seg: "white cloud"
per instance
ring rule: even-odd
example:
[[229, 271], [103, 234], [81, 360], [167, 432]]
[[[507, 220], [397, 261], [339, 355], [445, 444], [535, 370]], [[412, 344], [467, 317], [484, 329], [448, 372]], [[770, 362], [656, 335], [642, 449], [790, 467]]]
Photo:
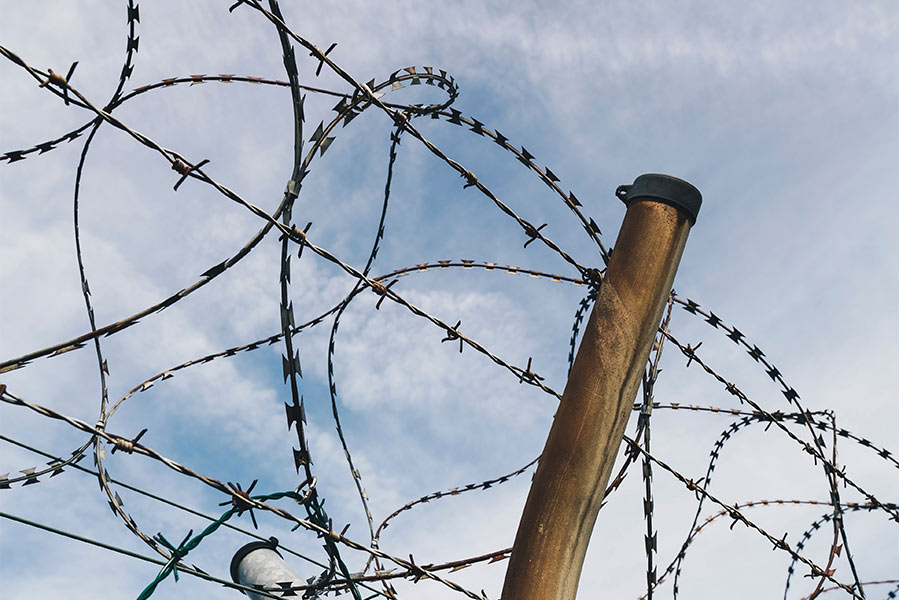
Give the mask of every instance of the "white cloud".
[[[895, 451], [895, 419], [890, 405], [897, 305], [895, 7], [886, 3], [698, 4], [507, 6], [469, 2], [437, 5], [284, 5], [288, 22], [322, 48], [337, 40], [332, 56], [362, 82], [411, 63], [449, 69], [463, 88], [458, 104], [550, 163], [611, 241], [622, 212], [611, 191], [643, 171], [673, 171], [698, 183], [707, 200], [687, 247], [676, 288], [739, 327], [779, 367], [810, 409], [836, 408], [840, 425]], [[335, 349], [341, 420], [377, 520], [412, 498], [510, 472], [539, 453], [555, 407], [554, 400], [466, 348], [462, 354], [431, 324], [365, 291], [344, 315]], [[80, 213], [85, 263], [101, 326], [191, 284], [204, 270], [234, 254], [263, 223], [194, 180], [171, 192], [176, 176], [169, 165], [119, 132], [103, 127], [87, 160]], [[285, 427], [279, 345], [191, 367], [131, 398], [110, 421], [110, 432], [132, 435], [147, 426], [146, 443], [203, 472], [268, 491], [296, 486], [290, 449], [296, 435]], [[86, 331], [73, 248], [70, 194], [81, 140], [0, 168], [0, 282], [0, 360]], [[130, 125], [194, 159], [210, 158], [209, 173], [268, 211], [280, 202], [292, 158], [289, 93], [283, 88], [208, 84], [161, 89], [116, 109]], [[183, 361], [271, 335], [279, 330], [278, 243], [268, 238], [242, 263], [180, 303], [104, 341], [113, 400], [144, 379]], [[518, 228], [406, 136], [401, 147], [385, 240], [374, 273], [438, 258], [478, 258], [568, 273], [572, 270], [526, 239]], [[532, 362], [555, 390], [564, 386], [570, 319], [584, 289], [473, 271], [424, 273], [400, 280], [394, 289], [519, 367]], [[133, 87], [166, 77], [206, 72], [284, 77], [279, 45], [270, 25], [244, 6], [143, 5]], [[298, 225], [313, 221], [310, 238], [360, 268], [367, 254], [383, 194], [389, 124], [374, 111], [345, 128], [324, 158], [316, 159], [293, 214]], [[102, 105], [115, 85], [125, 44], [125, 8], [96, 4], [18, 6], [0, 26], [0, 41], [39, 67], [60, 70], [79, 59], [73, 84]], [[511, 544], [530, 474], [501, 487], [430, 502], [404, 514], [386, 531], [383, 548], [421, 562], [460, 558]], [[17, 541], [3, 572], [10, 598], [63, 593], [75, 597], [136, 595], [157, 571], [3, 521], [4, 552]], [[755, 425], [735, 435], [723, 453], [711, 491], [729, 502], [781, 495], [826, 498], [821, 469], [776, 431]], [[492, 145], [428, 119], [420, 128], [480, 175], [510, 206], [538, 224], [582, 262], [595, 267], [597, 253], [536, 180]], [[295, 337], [303, 363], [310, 447], [329, 512], [357, 540], [367, 540], [366, 527], [331, 419], [326, 370], [329, 321]], [[602, 511], [585, 568], [581, 595], [640, 593], [644, 581], [642, 481], [634, 471]], [[0, 491], [3, 510], [149, 552], [115, 520], [89, 476], [71, 471], [40, 484]], [[724, 520], [704, 531], [690, 555], [681, 585], [685, 597], [711, 597], [730, 582], [725, 558], [737, 553], [740, 568], [763, 574], [740, 590], [747, 598], [780, 593], [788, 560], [755, 534], [729, 531]], [[24, 148], [62, 133], [91, 116], [63, 105], [6, 60], [0, 63], [0, 151]], [[2, 375], [14, 393], [90, 421], [98, 406], [97, 363], [91, 347]], [[699, 478], [726, 417], [659, 410], [654, 415], [653, 451], [690, 477]], [[782, 394], [742, 350], [678, 309], [672, 326], [681, 342], [704, 342], [701, 354], [766, 408], [787, 410]], [[109, 473], [215, 515], [224, 497], [142, 458], [117, 454], [109, 459]], [[291, 294], [298, 324], [340, 302], [354, 282], [307, 251], [293, 266]], [[668, 347], [656, 400], [732, 407], [733, 398]], [[692, 494], [655, 468], [660, 570], [677, 551], [693, 513]], [[891, 575], [890, 523], [872, 515], [849, 515], [850, 542], [865, 579]], [[2, 406], [0, 432], [66, 455], [84, 436], [18, 408]], [[896, 471], [874, 453], [841, 438], [840, 462], [862, 486], [890, 501]], [[161, 530], [172, 541], [203, 522], [120, 489], [127, 508], [150, 535]], [[824, 507], [753, 510], [769, 531], [793, 542]], [[188, 560], [227, 578], [227, 562], [244, 537], [222, 530]], [[497, 598], [506, 561], [454, 573], [451, 577]], [[322, 558], [318, 541], [259, 514], [261, 531]], [[165, 582], [153, 597], [225, 597], [215, 587], [185, 579]], [[32, 466], [42, 460], [4, 443], [0, 472]], [[316, 64], [298, 47], [304, 83], [346, 89], [331, 73], [312, 78]], [[308, 96], [306, 137], [335, 103]], [[450, 597], [439, 584], [404, 585], [408, 593]], [[828, 533], [809, 543], [809, 556], [822, 564]], [[795, 593], [810, 591], [797, 571]], [[850, 580], [844, 559], [836, 577]]]

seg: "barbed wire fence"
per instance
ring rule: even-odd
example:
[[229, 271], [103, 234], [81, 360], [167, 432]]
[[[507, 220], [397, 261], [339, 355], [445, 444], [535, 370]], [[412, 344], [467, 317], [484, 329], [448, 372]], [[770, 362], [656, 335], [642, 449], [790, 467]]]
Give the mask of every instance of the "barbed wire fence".
[[[424, 495], [401, 506], [384, 517], [375, 515], [341, 423], [335, 363], [336, 338], [342, 315], [353, 301], [370, 293], [377, 297], [376, 310], [391, 302], [445, 334], [443, 341], [478, 354], [511, 374], [510, 382], [529, 385], [560, 399], [531, 362], [516, 365], [465, 333], [462, 323], [442, 320], [412, 303], [401, 293], [403, 278], [428, 271], [463, 270], [518, 274], [559, 284], [581, 286], [587, 291], [576, 311], [570, 339], [569, 365], [573, 360], [581, 325], [597, 296], [612, 249], [604, 245], [600, 227], [548, 166], [541, 166], [532, 154], [483, 122], [452, 107], [460, 91], [451, 75], [438, 68], [411, 66], [395, 71], [383, 80], [358, 81], [329, 56], [336, 43], [322, 50], [285, 24], [277, 1], [238, 0], [229, 10], [253, 11], [272, 25], [280, 40], [287, 80], [229, 74], [176, 76], [126, 92], [138, 54], [140, 14], [137, 2], [127, 0], [127, 50], [115, 91], [104, 104], [85, 96], [77, 88], [77, 61], [63, 74], [36, 68], [12, 49], [0, 45], [0, 53], [48, 93], [95, 116], [78, 128], [26, 149], [6, 150], [0, 157], [7, 169], [20, 160], [48, 160], [41, 156], [84, 135], [74, 194], [76, 251], [82, 294], [91, 330], [70, 339], [0, 362], [0, 375], [91, 346], [95, 352], [101, 387], [97, 422], [88, 423], [18, 395], [12, 385], [0, 383], [2, 402], [64, 423], [88, 435], [87, 441], [62, 457], [5, 431], [0, 440], [49, 459], [41, 466], [4, 465], [17, 475], [0, 475], [0, 489], [5, 495], [74, 470], [94, 476], [116, 518], [157, 555], [146, 556], [3, 512], [1, 517], [161, 566], [158, 576], [136, 597], [147, 598], [170, 576], [188, 575], [273, 598], [349, 594], [356, 598], [397, 598], [396, 580], [433, 581], [472, 599], [488, 598], [484, 592], [465, 588], [451, 578], [451, 573], [479, 563], [500, 563], [510, 556], [511, 547], [435, 565], [381, 551], [379, 537], [392, 520], [426, 503], [489, 489], [530, 471], [539, 457], [506, 474]], [[646, 583], [642, 598], [652, 599], [668, 582], [676, 599], [685, 558], [698, 535], [719, 522], [752, 530], [790, 558], [783, 598], [797, 585], [794, 575], [803, 574], [801, 597], [811, 599], [838, 590], [853, 598], [897, 597], [899, 580], [864, 581], [851, 546], [844, 516], [850, 512], [880, 513], [899, 523], [899, 506], [890, 498], [879, 498], [837, 462], [837, 443], [858, 445], [896, 469], [899, 463], [890, 450], [839, 426], [834, 411], [808, 411], [795, 390], [757, 344], [710, 309], [672, 292], [644, 376], [635, 432], [624, 439], [622, 464], [605, 493], [610, 499], [631, 471], [640, 470], [644, 489]], [[173, 188], [187, 194], [191, 185], [207, 185], [258, 218], [263, 226], [235, 255], [209, 268], [193, 284], [123, 319], [105, 325], [96, 320], [82, 253], [78, 216], [80, 183], [91, 143], [102, 126], [112, 126], [153, 152], [175, 172]], [[111, 418], [126, 401], [190, 368], [277, 344], [282, 346], [281, 370], [287, 387], [286, 420], [297, 436], [297, 447], [291, 449], [298, 478], [294, 490], [255, 494], [256, 481], [246, 485], [220, 481], [166, 456], [141, 441], [147, 429], [136, 432], [110, 430]], [[279, 206], [269, 214], [203, 170], [216, 157], [191, 157], [164, 147], [114, 115], [124, 103], [155, 90], [206, 82], [285, 87], [291, 92], [294, 116], [294, 164]], [[522, 230], [524, 246], [541, 243], [577, 274], [564, 275], [476, 260], [446, 260], [416, 264], [375, 276], [376, 259], [385, 233], [397, 147], [410, 137], [460, 177], [462, 188], [473, 188]], [[270, 234], [280, 239], [280, 331], [267, 337], [183, 362], [141, 381], [115, 402], [109, 399], [104, 340], [174, 305], [227, 272], [246, 257]], [[293, 212], [312, 161], [323, 156], [342, 130], [364, 111], [381, 111], [393, 124], [386, 181], [376, 235], [363, 267], [359, 269], [316, 241], [314, 223], [296, 223]], [[432, 143], [415, 125], [417, 118], [442, 121], [495, 143], [550, 189], [572, 213], [598, 251], [603, 265], [582, 264], [544, 233], [545, 223], [532, 223], [517, 214], [473, 172]], [[324, 558], [308, 558], [280, 543], [278, 549], [313, 562], [323, 573], [301, 586], [282, 584], [274, 588], [248, 588], [185, 562], [192, 550], [223, 526], [257, 540], [267, 539], [234, 522], [245, 513], [256, 524], [255, 511], [265, 511], [324, 541]], [[327, 360], [328, 387], [333, 420], [369, 529], [364, 539], [348, 538], [324, 509], [318, 481], [308, 437], [298, 336], [312, 328], [330, 326]], [[723, 448], [739, 432], [755, 427], [787, 438], [826, 482], [829, 498], [749, 500], [732, 504], [711, 493], [711, 482]], [[713, 413], [729, 420], [711, 451], [704, 477], [694, 481], [650, 450], [652, 413], [662, 410]], [[681, 309], [745, 351], [780, 390], [784, 399], [774, 407], [745, 393], [694, 346], [680, 341], [670, 326], [673, 309]], [[220, 493], [226, 512], [210, 516], [109, 475], [107, 452], [145, 456]], [[654, 395], [664, 348], [682, 353], [687, 368], [701, 369], [720, 385], [720, 390], [738, 401], [739, 409], [657, 402]], [[295, 316], [290, 278], [297, 262], [320, 259], [337, 266], [354, 285], [339, 303], [312, 318]], [[654, 477], [671, 477], [696, 496], [695, 512], [687, 535], [675, 556], [660, 556], [656, 545], [661, 524], [655, 510]], [[199, 534], [188, 533], [179, 544], [140, 525], [123, 507], [122, 488], [210, 522]], [[826, 511], [792, 542], [763, 528], [748, 516], [758, 508], [787, 505], [820, 506]], [[318, 71], [329, 69], [347, 84], [344, 92], [303, 85], [295, 53], [299, 48], [318, 62]], [[417, 84], [442, 89], [446, 100], [437, 104], [399, 104], [385, 101], [387, 93]], [[332, 119], [318, 123], [309, 136], [304, 107], [306, 93], [335, 97]], [[825, 562], [815, 561], [804, 550], [815, 533], [829, 529], [833, 532]], [[351, 572], [344, 557], [351, 551], [367, 557], [362, 571]], [[92, 454], [93, 468], [80, 464]], [[847, 491], [863, 501], [846, 501]], [[716, 512], [702, 516], [706, 505]]]

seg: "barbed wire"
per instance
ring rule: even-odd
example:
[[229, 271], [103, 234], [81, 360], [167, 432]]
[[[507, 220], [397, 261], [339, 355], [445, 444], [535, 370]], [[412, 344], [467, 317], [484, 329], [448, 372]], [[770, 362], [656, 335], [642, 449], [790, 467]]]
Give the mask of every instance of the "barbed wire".
[[[568, 352], [569, 369], [574, 358], [581, 326], [599, 293], [611, 251], [603, 242], [600, 228], [571, 191], [565, 192], [559, 177], [527, 150], [483, 122], [452, 107], [460, 92], [454, 78], [445, 71], [428, 66], [398, 69], [379, 82], [356, 79], [329, 56], [336, 43], [323, 50], [288, 27], [276, 1], [240, 0], [229, 9], [251, 9], [276, 28], [287, 79], [229, 74], [176, 76], [123, 92], [134, 71], [140, 15], [136, 1], [127, 0], [127, 48], [115, 90], [104, 105], [94, 103], [72, 84], [77, 61], [64, 76], [36, 68], [12, 50], [0, 44], [0, 54], [36, 80], [41, 88], [59, 97], [67, 107], [90, 111], [92, 119], [66, 133], [24, 149], [3, 151], [0, 157], [8, 165], [47, 153], [86, 134], [77, 165], [73, 200], [76, 261], [89, 330], [77, 336], [0, 362], [0, 374], [25, 368], [35, 360], [60, 356], [93, 344], [100, 381], [99, 411], [95, 425], [15, 395], [6, 383], [0, 383], [0, 398], [6, 405], [26, 408], [48, 419], [60, 421], [89, 436], [65, 458], [4, 435], [0, 439], [50, 459], [45, 466], [19, 469], [21, 476], [0, 475], [0, 490], [42, 483], [72, 469], [95, 476], [113, 514], [162, 559], [125, 551], [126, 555], [164, 567], [140, 597], [146, 599], [169, 574], [181, 572], [269, 597], [349, 593], [361, 600], [359, 586], [386, 598], [399, 597], [392, 580], [433, 581], [470, 598], [485, 600], [487, 593], [470, 590], [438, 573], [508, 559], [511, 547], [449, 562], [420, 564], [380, 550], [380, 536], [392, 520], [422, 505], [506, 483], [536, 465], [539, 457], [506, 474], [425, 494], [388, 513], [378, 526], [341, 418], [335, 353], [341, 316], [368, 289], [377, 296], [376, 311], [388, 300], [445, 334], [443, 340], [474, 351], [516, 379], [558, 399], [562, 397], [531, 364], [520, 367], [461, 331], [461, 318], [454, 326], [417, 306], [400, 294], [400, 279], [419, 273], [446, 270], [498, 272], [589, 288], [576, 308]], [[607, 503], [639, 459], [642, 471], [646, 591], [642, 598], [649, 598], [673, 574], [673, 594], [676, 599], [684, 560], [697, 535], [725, 516], [755, 532], [791, 558], [784, 593], [786, 599], [797, 564], [802, 562], [816, 582], [808, 600], [838, 589], [855, 598], [866, 598], [864, 586], [891, 584], [896, 580], [862, 581], [849, 545], [843, 512], [881, 512], [899, 523], [899, 505], [878, 499], [837, 464], [837, 439], [850, 440], [898, 469], [899, 463], [890, 450], [838, 426], [833, 410], [806, 410], [782, 373], [745, 334], [693, 300], [679, 298], [672, 290], [643, 378], [642, 401], [634, 405], [636, 432], [625, 438], [622, 465], [605, 490]], [[193, 283], [131, 315], [98, 327], [83, 253], [80, 220], [81, 182], [91, 144], [103, 125], [115, 127], [168, 164], [178, 174], [174, 190], [191, 178], [239, 205], [263, 223], [235, 254], [205, 270]], [[295, 429], [298, 447], [291, 450], [299, 481], [295, 491], [251, 495], [255, 481], [246, 488], [210, 477], [139, 442], [147, 428], [130, 437], [107, 432], [110, 419], [126, 401], [186, 369], [273, 345], [282, 344], [281, 368], [290, 399], [284, 404], [288, 429]], [[192, 86], [207, 83], [260, 85], [290, 89], [292, 99], [294, 147], [291, 173], [280, 202], [271, 214], [251, 203], [204, 170], [210, 159], [193, 161], [140, 132], [112, 113], [129, 100], [184, 84]], [[473, 188], [525, 234], [524, 248], [537, 240], [556, 255], [568, 275], [474, 259], [441, 260], [397, 268], [378, 276], [371, 276], [386, 230], [394, 171], [402, 139], [413, 139], [462, 179], [462, 189]], [[102, 341], [183, 300], [248, 257], [274, 229], [280, 237], [279, 292], [280, 330], [267, 337], [182, 362], [140, 382], [110, 405], [107, 378], [110, 372]], [[325, 246], [316, 244], [312, 221], [300, 228], [292, 214], [306, 175], [348, 125], [371, 107], [387, 116], [392, 126], [385, 186], [376, 233], [361, 270]], [[324, 540], [325, 561], [307, 557], [279, 543], [278, 547], [323, 569], [323, 574], [303, 585], [281, 584], [276, 588], [245, 587], [210, 575], [200, 568], [181, 564], [188, 552], [222, 526], [261, 541], [264, 537], [227, 521], [248, 514], [255, 525], [254, 509], [274, 515]], [[504, 149], [552, 191], [575, 216], [603, 265], [582, 265], [562, 246], [542, 233], [548, 223], [537, 225], [520, 216], [468, 168], [427, 139], [413, 122], [424, 117], [454, 125]], [[780, 433], [820, 465], [828, 485], [830, 500], [758, 500], [729, 503], [708, 491], [724, 445], [740, 431], [759, 424]], [[327, 378], [332, 420], [368, 526], [368, 542], [356, 541], [335, 530], [319, 492], [309, 443], [298, 335], [328, 322]], [[768, 410], [716, 370], [698, 353], [699, 345], [682, 344], [671, 331], [675, 303], [739, 345], [778, 387], [793, 411]], [[654, 410], [703, 412], [733, 419], [714, 443], [704, 477], [693, 481], [651, 450], [651, 415]], [[216, 518], [110, 476], [106, 449], [145, 456], [224, 495], [231, 508]], [[665, 342], [724, 386], [724, 391], [752, 410], [654, 401]], [[697, 498], [695, 512], [687, 537], [661, 576], [657, 576], [659, 520], [655, 513], [654, 466], [682, 484]], [[337, 267], [353, 282], [351, 290], [338, 302], [297, 326], [291, 288], [294, 251], [298, 262], [313, 256]], [[173, 545], [161, 534], [149, 535], [125, 509], [117, 486], [210, 521], [204, 532]], [[743, 509], [786, 505], [826, 505], [829, 510], [804, 531], [795, 547], [748, 519]], [[345, 92], [302, 84], [294, 44], [306, 50], [317, 63], [316, 76], [326, 67], [350, 88]], [[446, 98], [438, 104], [399, 104], [381, 100], [388, 93], [414, 85], [429, 85], [445, 92]], [[339, 98], [330, 120], [322, 119], [307, 138], [305, 97], [310, 94]], [[827, 522], [833, 525], [833, 537], [824, 567], [802, 553], [811, 537]], [[122, 549], [2, 512], [2, 517], [120, 553]], [[341, 552], [347, 550], [361, 552], [367, 558], [361, 572], [351, 573]], [[272, 502], [287, 497], [305, 509], [306, 517], [295, 516]], [[835, 579], [836, 563], [841, 557], [850, 566], [851, 584]], [[865, 497], [865, 503], [843, 501], [839, 484]], [[92, 446], [95, 469], [78, 465]], [[716, 513], [702, 517], [705, 500], [720, 507]], [[829, 448], [822, 432], [831, 432]]]

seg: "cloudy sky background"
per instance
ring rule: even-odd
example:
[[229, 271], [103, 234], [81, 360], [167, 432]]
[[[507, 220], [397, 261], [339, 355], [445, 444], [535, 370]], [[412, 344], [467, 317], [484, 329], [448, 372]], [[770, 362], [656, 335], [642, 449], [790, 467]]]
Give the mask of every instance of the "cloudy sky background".
[[[897, 9], [894, 2], [791, 2], [434, 3], [283, 4], [292, 29], [322, 48], [339, 43], [330, 56], [361, 82], [413, 65], [447, 69], [462, 89], [455, 107], [527, 149], [574, 191], [611, 246], [625, 210], [613, 190], [642, 173], [663, 171], [699, 186], [705, 202], [686, 249], [674, 288], [736, 326], [766, 353], [811, 410], [835, 409], [839, 424], [883, 447], [899, 450], [895, 407], [899, 314], [899, 95]], [[336, 373], [342, 420], [377, 521], [413, 498], [508, 473], [540, 454], [556, 402], [475, 353], [440, 341], [445, 333], [403, 309], [365, 293], [345, 312], [337, 338]], [[87, 157], [80, 210], [83, 255], [99, 325], [114, 322], [183, 288], [242, 246], [263, 223], [193, 179], [173, 193], [176, 175], [165, 161], [120, 132], [104, 126]], [[128, 436], [148, 426], [143, 442], [202, 473], [269, 492], [297, 485], [282, 405], [290, 393], [281, 382], [280, 345], [187, 369], [126, 402], [107, 429]], [[82, 138], [46, 154], [0, 166], [0, 282], [0, 359], [8, 359], [88, 331], [74, 251], [71, 196]], [[291, 96], [286, 88], [211, 83], [162, 89], [136, 98], [114, 111], [125, 123], [192, 160], [211, 159], [206, 172], [258, 206], [274, 211], [291, 171], [292, 152]], [[576, 276], [569, 266], [537, 243], [527, 246], [520, 228], [410, 137], [400, 146], [385, 240], [372, 273], [443, 259], [477, 259]], [[279, 245], [272, 237], [229, 272], [173, 307], [103, 341], [114, 400], [145, 379], [184, 361], [274, 334], [279, 330]], [[437, 271], [403, 278], [393, 289], [516, 365], [528, 362], [559, 392], [564, 386], [571, 321], [584, 288], [498, 273]], [[228, 3], [157, 2], [141, 6], [140, 47], [129, 89], [177, 75], [228, 73], [285, 79], [274, 27], [250, 8], [227, 13]], [[310, 240], [361, 268], [375, 235], [386, 173], [390, 122], [372, 109], [342, 130], [324, 158], [315, 160], [293, 213], [298, 225], [313, 222]], [[115, 89], [126, 45], [125, 7], [101, 2], [50, 2], [5, 8], [0, 42], [37, 68], [63, 71], [79, 60], [72, 85], [101, 106]], [[0, 525], [0, 569], [5, 597], [134, 598], [157, 573], [156, 567], [4, 520]], [[500, 487], [430, 503], [399, 517], [382, 537], [382, 550], [425, 563], [461, 559], [512, 545], [531, 472]], [[499, 197], [584, 264], [600, 266], [599, 254], [557, 196], [497, 144], [441, 121], [419, 120], [420, 131], [477, 174]], [[679, 584], [684, 598], [781, 596], [789, 559], [756, 534], [722, 524], [697, 538]], [[710, 491], [729, 502], [774, 498], [827, 499], [822, 472], [781, 433], [754, 427], [727, 444]], [[294, 338], [302, 357], [311, 452], [329, 513], [356, 540], [366, 540], [365, 522], [331, 421], [326, 372], [328, 322]], [[634, 472], [601, 512], [582, 576], [580, 597], [635, 597], [644, 591], [642, 483]], [[0, 510], [150, 555], [150, 551], [112, 515], [93, 477], [71, 470], [36, 485], [1, 491]], [[0, 61], [0, 151], [27, 148], [67, 132], [91, 117], [38, 87], [22, 69]], [[93, 423], [100, 405], [96, 360], [90, 347], [1, 376], [14, 394]], [[676, 308], [671, 329], [682, 342], [703, 343], [702, 357], [769, 410], [788, 410], [780, 391], [743, 351], [698, 319]], [[653, 452], [693, 479], [703, 476], [710, 446], [730, 421], [722, 416], [657, 410], [653, 417]], [[220, 514], [219, 495], [142, 457], [114, 455], [108, 462], [110, 475], [209, 514]], [[896, 524], [883, 515], [848, 514], [849, 541], [864, 581], [899, 577]], [[340, 301], [354, 283], [332, 266], [306, 253], [294, 266], [291, 291], [298, 323]], [[732, 397], [669, 346], [656, 392], [657, 401], [732, 407]], [[680, 483], [655, 472], [660, 574], [687, 535], [696, 502]], [[20, 408], [0, 405], [0, 433], [63, 456], [85, 441], [84, 435]], [[884, 501], [898, 501], [896, 469], [868, 450], [841, 441], [839, 460], [851, 478]], [[204, 521], [120, 489], [126, 508], [145, 532], [177, 540]], [[826, 507], [783, 507], [746, 511], [773, 534], [794, 543]], [[248, 538], [222, 529], [186, 560], [225, 579], [231, 555]], [[237, 593], [187, 576], [161, 584], [153, 598], [234, 598]], [[453, 573], [451, 579], [497, 598], [506, 561]], [[321, 560], [315, 538], [260, 514], [260, 532]], [[299, 51], [301, 83], [346, 91], [344, 83]], [[44, 463], [40, 457], [2, 442], [0, 474]], [[422, 85], [385, 96], [393, 102], [441, 102], [443, 91]], [[450, 590], [429, 582], [397, 585], [402, 597], [451, 598]], [[336, 102], [308, 95], [306, 138]], [[821, 532], [807, 545], [808, 557], [823, 566], [831, 533]], [[812, 591], [799, 570], [790, 598]], [[292, 558], [291, 565], [306, 578], [321, 570]], [[346, 552], [352, 570], [360, 569], [365, 557]], [[848, 583], [849, 565], [842, 559], [835, 575]], [[885, 597], [890, 587], [877, 586], [868, 597]]]

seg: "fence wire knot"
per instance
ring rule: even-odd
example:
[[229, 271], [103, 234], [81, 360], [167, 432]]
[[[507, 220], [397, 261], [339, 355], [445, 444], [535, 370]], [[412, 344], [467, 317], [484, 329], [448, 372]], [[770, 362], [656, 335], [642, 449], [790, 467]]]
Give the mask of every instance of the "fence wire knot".
[[[174, 576], [176, 582], [179, 581], [178, 568], [179, 563], [188, 553], [190, 549], [186, 546], [193, 534], [193, 530], [191, 528], [182, 541], [177, 547], [172, 544], [164, 537], [162, 533], [157, 533], [154, 539], [165, 547], [171, 552], [171, 556], [167, 565]], [[166, 569], [163, 569], [162, 573], [166, 573]]]
[[231, 504], [236, 512], [237, 516], [241, 516], [244, 512], [248, 512], [251, 518], [254, 528], [258, 529], [258, 525], [253, 510], [253, 506], [250, 502], [250, 494], [258, 482], [258, 480], [254, 480], [246, 490], [243, 490], [239, 483], [235, 484], [230, 482], [227, 483], [228, 488], [230, 488], [232, 495], [231, 500], [218, 504], [221, 506]]
[[395, 279], [386, 285], [383, 284], [379, 281], [373, 279], [370, 283], [370, 287], [373, 292], [380, 297], [375, 308], [379, 310], [385, 298], [387, 298], [391, 287], [399, 281]]
[[529, 357], [527, 365], [525, 369], [521, 370], [519, 381], [520, 384], [526, 381], [529, 383], [535, 383], [544, 380], [544, 378], [535, 372], [531, 370], [532, 362], [532, 357]]
[[694, 352], [699, 349], [703, 342], [701, 342], [695, 346], [695, 347], [689, 344], [686, 346], [685, 353], [688, 357], [687, 368], [691, 365], [693, 360], [697, 358]]
[[175, 158], [172, 163], [172, 169], [181, 175], [181, 176], [173, 187], [173, 189], [177, 191], [179, 187], [193, 171], [195, 171], [211, 161], [205, 159], [195, 165], [185, 162], [177, 158]]
[[525, 232], [529, 239], [524, 243], [523, 247], [527, 249], [527, 246], [537, 239], [541, 230], [548, 225], [545, 223], [536, 228], [529, 224], [525, 224]]
[[446, 330], [447, 336], [441, 340], [441, 344], [448, 341], [459, 340], [459, 352], [462, 353], [463, 347], [464, 342], [459, 331], [458, 330], [461, 324], [461, 320], [459, 320], [453, 327]]
[[113, 439], [114, 447], [112, 450], [113, 455], [118, 449], [128, 454], [132, 454], [137, 443], [147, 431], [147, 428], [143, 428], [133, 439], [127, 439], [119, 437]]
[[47, 72], [47, 79], [38, 86], [42, 88], [52, 84], [62, 89], [64, 102], [67, 105], [69, 105], [68, 90], [68, 83], [78, 63], [77, 61], [72, 63], [66, 76], [64, 77], [50, 69]]

